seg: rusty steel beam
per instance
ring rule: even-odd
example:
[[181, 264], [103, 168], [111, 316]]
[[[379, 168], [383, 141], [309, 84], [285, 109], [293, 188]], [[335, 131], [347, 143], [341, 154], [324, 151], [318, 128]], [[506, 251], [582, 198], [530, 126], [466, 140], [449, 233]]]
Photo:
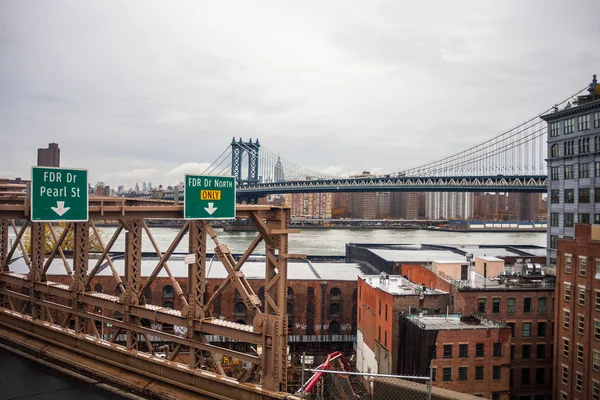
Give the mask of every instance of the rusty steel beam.
[[[118, 199], [102, 198], [90, 201], [90, 219], [117, 219], [121, 224], [106, 247], [92, 221], [74, 224], [75, 244], [73, 255], [74, 280], [72, 286], [42, 281], [42, 273], [51, 261], [44, 265], [43, 224], [33, 223], [30, 271], [27, 276], [12, 273], [6, 259], [8, 271], [0, 272], [0, 295], [7, 300], [2, 302], [0, 312], [14, 312], [15, 304], [22, 307], [21, 314], [31, 305], [33, 319], [63, 329], [52, 323], [61, 315], [65, 316], [61, 326], [67, 326], [71, 318], [75, 318], [75, 334], [96, 340], [101, 333], [94, 326], [95, 320], [110, 323], [115, 327], [111, 340], [115, 342], [121, 333], [125, 336], [126, 350], [137, 352], [139, 341], [145, 341], [150, 353], [154, 353], [149, 337], [156, 336], [176, 345], [175, 354], [185, 348], [190, 349], [189, 371], [202, 369], [203, 351], [211, 355], [207, 360], [224, 376], [219, 360], [222, 354], [254, 364], [253, 370], [260, 371], [263, 388], [274, 391], [285, 391], [287, 387], [287, 258], [293, 256], [288, 252], [289, 218], [289, 209], [269, 206], [237, 206], [236, 217], [248, 218], [257, 225], [259, 233], [237, 263], [226, 245], [221, 243], [208, 223], [201, 221], [188, 221], [170, 245], [166, 253], [161, 253], [144, 219], [169, 218], [182, 219], [183, 207], [163, 202], [142, 202]], [[253, 324], [249, 326], [214, 319], [207, 313], [212, 299], [205, 303], [207, 233], [216, 245], [216, 252], [228, 272], [229, 277], [219, 290], [223, 290], [229, 281], [237, 288], [250, 310], [256, 309]], [[126, 285], [120, 296], [91, 292], [88, 287], [103, 261], [107, 258], [117, 285], [123, 286], [109, 253], [124, 226], [126, 230], [125, 270], [124, 274]], [[182, 310], [171, 310], [144, 303], [141, 299], [145, 290], [163, 267], [167, 271], [181, 299]], [[241, 268], [257, 246], [265, 241], [265, 312], [261, 313], [258, 307], [261, 303], [243, 275]], [[172, 275], [167, 262], [177, 245], [189, 230], [189, 253], [195, 256], [188, 268], [188, 298], [183, 298], [183, 292]], [[209, 344], [205, 335], [221, 336], [248, 343], [263, 345], [263, 353], [259, 356], [229, 350]], [[147, 282], [142, 282], [141, 269], [142, 231], [146, 232], [160, 260]], [[21, 204], [0, 204], [0, 220], [6, 221], [19, 215], [28, 223], [28, 205], [26, 201]], [[90, 235], [89, 224], [100, 241], [103, 255], [91, 272], [87, 273]], [[187, 333], [182, 336], [173, 335], [141, 325], [144, 319], [153, 323], [187, 327]], [[52, 257], [61, 253], [60, 240], [52, 229], [53, 242]], [[12, 221], [18, 239], [10, 253], [11, 258], [18, 244], [23, 248], [22, 237], [25, 227], [18, 233]], [[100, 307], [111, 315], [100, 315], [90, 312], [95, 307]], [[24, 288], [29, 289], [29, 296], [15, 292]], [[73, 301], [70, 306], [65, 306], [65, 300]]]
[[62, 260], [67, 273], [72, 280], [74, 279], [72, 271], [62, 249], [62, 245], [72, 225], [69, 223], [65, 226], [59, 239], [54, 228], [50, 222], [48, 225], [48, 227], [54, 241], [54, 247], [50, 255], [46, 260], [43, 269], [42, 275], [45, 275], [50, 265], [54, 259], [57, 252], [60, 254]]
[[116, 383], [144, 396], [158, 397], [170, 400], [191, 398], [262, 400], [275, 399], [299, 400], [298, 397], [285, 393], [266, 390], [254, 384], [243, 383], [205, 371], [179, 368], [177, 363], [159, 359], [153, 357], [149, 359], [138, 352], [129, 351], [116, 344], [104, 345], [98, 340], [86, 340], [63, 331], [52, 332], [34, 322], [20, 319], [0, 313], [0, 335], [9, 342], [8, 349], [14, 348], [28, 351], [35, 359], [41, 356], [51, 364], [64, 364], [77, 371], [85, 371], [98, 379]]
[[117, 284], [120, 288], [123, 293], [125, 288], [119, 275], [113, 263], [110, 255], [108, 254], [111, 249], [118, 238], [120, 234], [123, 229], [123, 224], [120, 222], [109, 242], [106, 246], [104, 244], [92, 219], [90, 223], [99, 242], [102, 252], [101, 256], [92, 270], [89, 274], [86, 281], [86, 287], [90, 284], [91, 280], [95, 277], [105, 258], [111, 269], [114, 278]]
[[167, 273], [177, 295], [180, 299], [183, 305], [187, 306], [188, 302], [179, 283], [175, 278], [167, 263], [168, 260], [189, 229], [189, 222], [186, 222], [182, 227], [170, 245], [166, 253], [162, 254], [150, 230], [145, 221], [143, 221], [143, 226], [146, 233], [154, 248], [156, 253], [159, 258], [159, 262], [141, 289], [142, 296], [145, 291], [151, 285], [163, 267]]

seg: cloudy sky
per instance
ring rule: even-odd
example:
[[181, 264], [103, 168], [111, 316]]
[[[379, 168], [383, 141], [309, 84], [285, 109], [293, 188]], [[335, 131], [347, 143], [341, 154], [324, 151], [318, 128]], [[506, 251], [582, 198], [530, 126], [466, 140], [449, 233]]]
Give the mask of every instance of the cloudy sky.
[[59, 142], [62, 166], [88, 168], [91, 182], [131, 186], [140, 181], [168, 184], [179, 182], [186, 171], [203, 170], [201, 163], [211, 163], [229, 144], [232, 137], [259, 138], [264, 147], [305, 168], [337, 174], [365, 170], [391, 172], [416, 165], [465, 149], [512, 127], [588, 85], [593, 73], [600, 73], [600, 28], [597, 0], [575, 1], [366, 1], [57, 1], [1, 0], [0, 5], [0, 177], [29, 177], [31, 165], [36, 164], [37, 148]]

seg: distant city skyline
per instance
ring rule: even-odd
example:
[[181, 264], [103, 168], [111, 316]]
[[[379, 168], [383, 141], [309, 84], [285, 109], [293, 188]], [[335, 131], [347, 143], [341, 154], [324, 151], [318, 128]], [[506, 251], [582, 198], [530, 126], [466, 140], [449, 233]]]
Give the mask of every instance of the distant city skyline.
[[268, 3], [202, 4], [190, 1], [171, 4], [149, 1], [82, 4], [63, 1], [31, 2], [8, 0], [0, 4], [1, 43], [0, 96], [0, 176], [28, 178], [36, 155], [29, 152], [52, 141], [61, 144], [61, 165], [88, 169], [90, 181], [130, 187], [147, 180], [169, 185], [180, 181], [185, 172], [200, 173], [226, 148], [232, 137], [259, 138], [264, 147], [281, 152], [282, 157], [306, 168], [335, 175], [368, 170], [376, 174], [396, 171], [460, 151], [490, 138], [551, 106], [580, 88], [600, 64], [597, 44], [600, 38], [593, 0], [573, 4], [532, 1], [425, 3], [308, 2], [273, 5]]

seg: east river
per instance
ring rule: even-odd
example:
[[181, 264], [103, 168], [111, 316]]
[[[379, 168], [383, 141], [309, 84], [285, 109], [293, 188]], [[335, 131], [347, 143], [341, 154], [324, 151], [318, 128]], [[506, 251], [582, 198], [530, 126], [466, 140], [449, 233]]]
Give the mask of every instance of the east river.
[[[546, 246], [546, 233], [528, 232], [454, 232], [431, 230], [364, 229], [304, 229], [299, 233], [289, 235], [289, 247], [291, 253], [301, 253], [311, 255], [343, 256], [345, 252], [345, 244], [350, 242], [366, 244], [373, 243], [408, 244], [443, 244], [456, 245], [465, 244], [510, 245], [531, 245]], [[233, 253], [243, 253], [256, 235], [256, 232], [226, 232], [221, 229], [215, 229], [220, 241], [228, 246]], [[178, 232], [179, 228], [161, 227], [151, 227], [151, 232], [161, 251], [166, 251], [169, 245]], [[102, 227], [102, 231], [105, 244], [110, 238], [117, 228], [111, 227]], [[117, 251], [123, 251], [125, 234], [122, 232], [113, 249]], [[143, 251], [154, 252], [153, 247], [144, 232], [143, 239]], [[177, 247], [176, 252], [187, 252], [187, 237], [185, 237]], [[209, 241], [209, 251], [214, 247]], [[260, 245], [256, 253], [262, 253]]]

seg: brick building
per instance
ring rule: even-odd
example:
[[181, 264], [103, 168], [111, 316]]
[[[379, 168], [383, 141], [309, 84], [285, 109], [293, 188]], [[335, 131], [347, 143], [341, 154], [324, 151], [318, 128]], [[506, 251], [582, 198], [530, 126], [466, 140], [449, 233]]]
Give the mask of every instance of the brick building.
[[357, 369], [362, 372], [390, 374], [398, 374], [398, 368], [399, 356], [397, 352], [400, 335], [400, 314], [418, 310], [422, 311], [427, 310], [432, 313], [438, 314], [446, 311], [450, 301], [448, 293], [434, 289], [428, 289], [415, 284], [400, 276], [390, 276], [386, 274], [361, 276], [358, 280], [358, 298], [357, 362]]
[[510, 329], [488, 320], [472, 316], [439, 316], [409, 315], [402, 315], [400, 321], [401, 328], [398, 350], [400, 365], [399, 373], [405, 375], [421, 375], [428, 370], [430, 361], [435, 386], [442, 388], [496, 400], [509, 400], [509, 375], [506, 367], [510, 362]]
[[[469, 316], [477, 316], [511, 328], [509, 339], [509, 357], [505, 373], [509, 381], [511, 395], [520, 400], [538, 400], [551, 398], [554, 310], [554, 277], [541, 274], [540, 266], [532, 263], [523, 263], [523, 258], [535, 262], [544, 262], [546, 249], [526, 246], [522, 248], [498, 246], [447, 246], [407, 245], [363, 246], [347, 246], [347, 259], [356, 262], [366, 262], [380, 270], [392, 270], [415, 284], [433, 288], [449, 293], [449, 312]], [[421, 312], [426, 316], [431, 314], [431, 308], [416, 305], [412, 312]], [[468, 260], [472, 260], [472, 268], [464, 271], [462, 267], [469, 264]], [[359, 317], [359, 330], [357, 334], [357, 342], [361, 334]], [[360, 284], [359, 280], [359, 310], [360, 306]]]
[[556, 334], [553, 389], [554, 399], [567, 400], [600, 399], [600, 225], [576, 224], [574, 239], [563, 239], [558, 241], [557, 262], [556, 311]]
[[47, 148], [42, 148], [38, 149], [37, 166], [52, 167], [60, 167], [60, 150], [57, 143], [50, 143]]

